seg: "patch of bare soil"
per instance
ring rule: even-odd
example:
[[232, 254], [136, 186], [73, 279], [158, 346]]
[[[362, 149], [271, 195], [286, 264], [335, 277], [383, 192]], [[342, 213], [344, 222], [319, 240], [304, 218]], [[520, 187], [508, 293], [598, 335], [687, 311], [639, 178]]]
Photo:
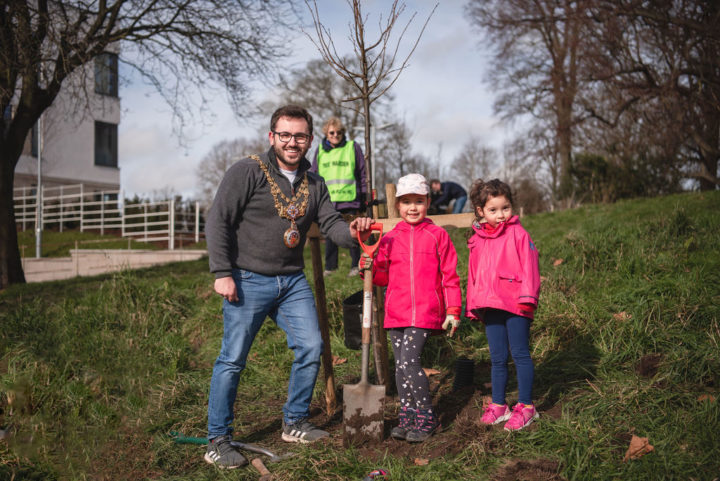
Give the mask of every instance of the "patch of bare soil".
[[[388, 451], [398, 458], [405, 458], [411, 463], [417, 458], [432, 459], [458, 455], [471, 443], [482, 443], [486, 449], [492, 449], [492, 441], [489, 435], [491, 428], [480, 423], [482, 400], [482, 395], [471, 387], [439, 396], [436, 409], [442, 428], [424, 443], [413, 444], [391, 438], [390, 431], [397, 423], [397, 412], [396, 399], [391, 396], [386, 397], [384, 440], [377, 442], [360, 439], [354, 446], [361, 457], [369, 460], [380, 461]], [[342, 416], [335, 416], [332, 420], [320, 415], [311, 420], [331, 433], [331, 439], [326, 442], [337, 443], [338, 449], [342, 447], [343, 431]]]
[[558, 474], [559, 466], [557, 462], [549, 459], [536, 459], [534, 460], [512, 460], [499, 468], [492, 476], [492, 481], [566, 481], [563, 477]]
[[640, 375], [647, 378], [651, 378], [656, 375], [661, 361], [663, 357], [663, 355], [659, 353], [653, 353], [642, 356], [636, 366], [636, 372]]
[[562, 404], [563, 403], [559, 402], [558, 403], [546, 410], [542, 413], [543, 415], [552, 419], [557, 420], [561, 419], [562, 415]]

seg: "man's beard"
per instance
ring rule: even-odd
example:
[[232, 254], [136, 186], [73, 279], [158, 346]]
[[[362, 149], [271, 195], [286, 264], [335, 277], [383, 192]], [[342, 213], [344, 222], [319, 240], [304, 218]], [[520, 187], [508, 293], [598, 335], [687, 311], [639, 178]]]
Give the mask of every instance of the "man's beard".
[[283, 144], [278, 142], [279, 143], [274, 144], [273, 147], [276, 157], [285, 164], [289, 166], [299, 166], [300, 162], [307, 152], [308, 149], [299, 147], [297, 149], [299, 153], [298, 159], [294, 161], [290, 161], [286, 158], [284, 149], [283, 148]]

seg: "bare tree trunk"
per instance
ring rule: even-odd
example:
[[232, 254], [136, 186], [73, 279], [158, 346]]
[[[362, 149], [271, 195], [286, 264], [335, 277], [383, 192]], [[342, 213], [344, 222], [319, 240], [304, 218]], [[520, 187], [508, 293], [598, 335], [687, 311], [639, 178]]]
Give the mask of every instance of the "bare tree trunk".
[[[10, 284], [26, 282], [22, 266], [17, 237], [17, 231], [13, 203], [14, 171], [17, 163], [8, 158], [0, 159], [0, 205], [4, 206], [0, 210], [0, 289], [4, 289]], [[4, 149], [0, 149], [2, 157], [11, 157], [13, 153], [9, 153]]]
[[563, 200], [567, 200], [573, 197], [573, 190], [571, 174], [572, 158], [572, 108], [563, 104], [562, 97], [559, 103], [556, 122], [557, 122], [557, 148], [560, 166], [560, 174], [559, 191], [557, 197]]

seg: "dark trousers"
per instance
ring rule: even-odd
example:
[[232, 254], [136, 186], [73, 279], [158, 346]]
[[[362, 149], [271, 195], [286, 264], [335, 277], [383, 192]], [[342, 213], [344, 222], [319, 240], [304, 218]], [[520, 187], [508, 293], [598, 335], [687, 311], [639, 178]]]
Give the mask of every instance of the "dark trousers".
[[401, 406], [417, 410], [427, 410], [432, 409], [432, 402], [429, 387], [429, 381], [420, 363], [423, 349], [428, 338], [432, 331], [427, 329], [411, 327], [389, 329], [391, 343], [395, 360], [395, 375], [396, 385]]
[[[338, 267], [338, 246], [330, 239], [326, 237], [325, 240], [325, 270], [336, 270]], [[351, 259], [351, 267], [357, 267], [360, 259], [360, 248], [358, 247], [349, 248]], [[338, 211], [344, 215], [357, 215], [357, 209], [342, 209]]]

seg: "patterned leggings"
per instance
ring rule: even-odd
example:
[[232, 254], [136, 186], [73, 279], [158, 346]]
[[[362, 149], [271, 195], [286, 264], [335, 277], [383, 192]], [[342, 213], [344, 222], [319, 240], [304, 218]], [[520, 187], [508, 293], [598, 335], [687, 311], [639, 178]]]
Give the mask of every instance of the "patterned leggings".
[[429, 390], [429, 382], [420, 362], [423, 349], [431, 330], [412, 327], [389, 329], [390, 336], [395, 360], [395, 378], [401, 407], [405, 407], [418, 410], [430, 410], [432, 406]]

